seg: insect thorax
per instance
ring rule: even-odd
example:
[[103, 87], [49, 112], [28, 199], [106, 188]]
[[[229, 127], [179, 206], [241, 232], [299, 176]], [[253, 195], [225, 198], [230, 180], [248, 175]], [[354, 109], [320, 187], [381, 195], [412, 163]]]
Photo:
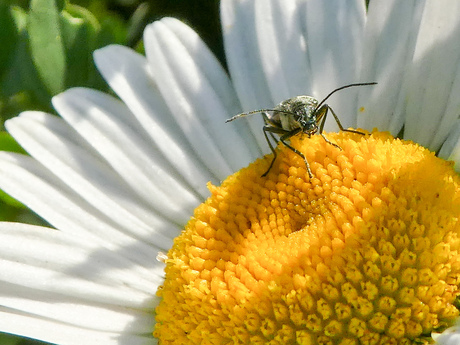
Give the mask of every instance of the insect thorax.
[[313, 122], [316, 123], [316, 119], [312, 118], [319, 102], [314, 98], [309, 96], [296, 96], [280, 103], [273, 109], [275, 110], [272, 117], [272, 121], [279, 123], [280, 127], [288, 131], [291, 131], [300, 127], [304, 127], [302, 124]]

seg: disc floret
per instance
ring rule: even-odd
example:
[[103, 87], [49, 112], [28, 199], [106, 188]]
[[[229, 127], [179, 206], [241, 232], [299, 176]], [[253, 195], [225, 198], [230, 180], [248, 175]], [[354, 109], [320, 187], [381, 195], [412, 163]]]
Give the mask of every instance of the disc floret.
[[415, 344], [432, 342], [431, 332], [441, 331], [454, 323], [459, 313], [454, 304], [459, 293], [460, 275], [460, 201], [459, 180], [450, 163], [438, 159], [430, 152], [416, 144], [395, 139], [384, 133], [373, 133], [370, 137], [343, 132], [326, 135], [340, 145], [341, 150], [329, 145], [319, 136], [292, 138], [292, 144], [308, 158], [314, 176], [311, 180], [301, 158], [290, 150], [279, 146], [279, 157], [268, 175], [261, 177], [270, 162], [269, 156], [230, 176], [220, 187], [209, 186], [212, 196], [200, 206], [168, 254], [165, 283], [158, 293], [162, 300], [157, 310], [157, 324], [154, 333], [162, 344], [381, 344]]

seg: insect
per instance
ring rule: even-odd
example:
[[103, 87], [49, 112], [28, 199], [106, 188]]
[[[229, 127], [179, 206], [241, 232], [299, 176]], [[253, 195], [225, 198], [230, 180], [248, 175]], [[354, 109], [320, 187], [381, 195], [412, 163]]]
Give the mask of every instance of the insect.
[[278, 135], [281, 143], [304, 159], [310, 179], [313, 177], [309, 164], [304, 154], [296, 149], [287, 142], [290, 138], [300, 133], [305, 133], [309, 137], [318, 132], [326, 142], [342, 150], [339, 145], [332, 142], [325, 137], [323, 133], [326, 118], [329, 110], [332, 114], [340, 130], [364, 135], [364, 133], [354, 130], [344, 128], [341, 123], [338, 117], [333, 110], [325, 101], [336, 92], [350, 87], [372, 85], [378, 84], [375, 82], [361, 83], [349, 84], [338, 88], [329, 93], [321, 102], [310, 96], [299, 96], [288, 99], [280, 103], [272, 109], [261, 109], [238, 114], [225, 121], [230, 122], [238, 118], [259, 113], [263, 115], [265, 124], [263, 130], [265, 138], [273, 154], [273, 158], [269, 167], [262, 177], [266, 176], [271, 169], [276, 159], [277, 153], [268, 137], [268, 132], [274, 140], [273, 134]]

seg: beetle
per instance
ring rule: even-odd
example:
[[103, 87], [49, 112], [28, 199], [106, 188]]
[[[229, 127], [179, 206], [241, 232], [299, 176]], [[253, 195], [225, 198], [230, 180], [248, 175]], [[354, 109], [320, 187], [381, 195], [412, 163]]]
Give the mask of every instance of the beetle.
[[309, 138], [314, 134], [319, 133], [326, 142], [342, 150], [338, 144], [332, 142], [325, 137], [323, 133], [326, 118], [329, 110], [331, 112], [340, 130], [365, 135], [359, 131], [344, 128], [335, 112], [325, 101], [336, 92], [348, 88], [357, 86], [376, 85], [376, 81], [368, 83], [356, 83], [343, 86], [336, 89], [331, 92], [320, 102], [313, 97], [304, 95], [291, 98], [281, 102], [272, 109], [261, 109], [238, 114], [227, 120], [226, 123], [241, 117], [259, 113], [263, 115], [265, 124], [263, 130], [265, 138], [274, 156], [269, 167], [262, 177], [265, 177], [271, 169], [277, 156], [276, 151], [268, 137], [268, 132], [274, 138], [273, 134], [278, 135], [281, 143], [304, 159], [310, 179], [313, 177], [309, 164], [304, 154], [296, 149], [287, 142], [290, 138], [300, 133], [307, 134]]

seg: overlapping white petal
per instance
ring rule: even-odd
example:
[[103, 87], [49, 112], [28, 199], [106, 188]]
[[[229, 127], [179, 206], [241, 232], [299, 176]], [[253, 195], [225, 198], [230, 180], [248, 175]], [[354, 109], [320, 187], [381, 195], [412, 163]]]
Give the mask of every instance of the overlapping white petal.
[[454, 167], [456, 171], [460, 171], [460, 163], [459, 165], [460, 159], [460, 122], [458, 119], [453, 126], [451, 131], [449, 135], [440, 150], [438, 156], [446, 160], [450, 160], [456, 162]]
[[358, 126], [370, 129], [374, 126], [380, 130], [388, 130], [396, 136], [404, 126], [404, 138], [415, 141], [434, 151], [438, 151], [452, 130], [460, 109], [460, 100], [458, 96], [460, 89], [460, 47], [457, 39], [460, 34], [460, 27], [458, 17], [460, 2], [453, 0], [435, 1], [431, 0], [421, 1], [383, 1], [377, 0], [370, 3], [364, 46], [364, 62], [362, 70], [362, 78], [373, 79], [380, 84], [374, 88], [360, 90], [360, 102], [361, 111], [358, 116]]
[[459, 115], [460, 101], [458, 94], [460, 90], [460, 46], [457, 41], [460, 34], [460, 26], [458, 14], [460, 10], [460, 2], [453, 0], [432, 1], [427, 1], [423, 11], [412, 64], [409, 75], [407, 97], [405, 132], [404, 137], [415, 141], [435, 151], [439, 149], [449, 133], [453, 124]]
[[359, 102], [362, 108], [358, 115], [357, 121], [358, 127], [370, 129], [375, 128], [384, 131], [388, 131], [397, 136], [405, 122], [405, 98], [407, 90], [407, 73], [411, 66], [419, 27], [424, 5], [424, 1], [413, 0], [405, 1], [390, 0], [385, 2], [381, 1], [371, 1], [367, 17], [363, 47], [363, 59], [361, 69], [360, 80], [373, 81], [378, 82], [378, 86], [360, 89]]
[[10, 333], [21, 334], [22, 330], [27, 326], [27, 333], [30, 338], [39, 339], [45, 339], [52, 343], [61, 344], [76, 344], [74, 345], [87, 344], [130, 345], [156, 345], [158, 342], [150, 333], [140, 334], [135, 331], [131, 331], [129, 327], [123, 328], [122, 332], [118, 331], [114, 332], [102, 330], [102, 331], [91, 328], [86, 328], [62, 322], [51, 321], [47, 318], [42, 318], [34, 314], [24, 314], [13, 310], [0, 308], [0, 318], [8, 320], [7, 326], [3, 327], [5, 331]]
[[[364, 3], [360, 0], [340, 1], [293, 1], [282, 2], [276, 1], [222, 1], [222, 18], [227, 58], [232, 78], [245, 110], [264, 108], [271, 108], [282, 100], [298, 95], [311, 95], [319, 99], [324, 98], [332, 90], [346, 84], [359, 82], [358, 75], [361, 50], [361, 39], [364, 25], [365, 13]], [[336, 95], [329, 102], [331, 107], [341, 109], [341, 119], [345, 127], [354, 126], [356, 122], [356, 104], [357, 90], [350, 89]], [[261, 120], [249, 119], [252, 131], [258, 136], [260, 145], [264, 147], [264, 140], [261, 134]], [[326, 129], [337, 130], [337, 126], [332, 119], [326, 123]], [[256, 44], [259, 50], [250, 49]]]
[[[257, 28], [255, 20], [255, 3], [251, 0], [238, 1], [226, 0], [221, 0], [221, 15], [223, 35], [227, 62], [233, 84], [241, 104], [243, 111], [249, 111], [262, 108], [271, 108], [276, 103], [271, 97], [266, 76], [261, 65], [261, 52], [257, 49], [258, 45]], [[262, 117], [254, 116], [250, 119], [242, 119], [238, 122], [246, 122], [252, 133], [256, 139], [261, 151], [265, 153], [269, 152], [266, 142], [261, 130], [263, 123]]]
[[[379, 128], [397, 134], [404, 127], [404, 136], [436, 150], [445, 158], [460, 160], [460, 125], [455, 125], [460, 111], [460, 87], [459, 2], [455, 0], [372, 0], [368, 15], [362, 0], [333, 1], [313, 0], [221, 0], [221, 12], [226, 56], [231, 79], [199, 37], [184, 24], [174, 19], [166, 18], [149, 26], [145, 32], [146, 58], [122, 46], [109, 46], [94, 53], [97, 67], [121, 101], [100, 92], [83, 88], [71, 89], [54, 98], [53, 104], [63, 119], [39, 112], [27, 112], [8, 122], [7, 128], [32, 157], [8, 153], [0, 153], [0, 187], [25, 204], [59, 230], [0, 223], [0, 330], [63, 344], [155, 344], [151, 336], [156, 288], [161, 285], [163, 264], [155, 260], [158, 250], [167, 251], [196, 206], [208, 196], [207, 181], [216, 183], [269, 150], [262, 132], [263, 120], [259, 115], [225, 124], [225, 120], [242, 111], [273, 107], [283, 100], [303, 93], [321, 99], [334, 89], [349, 83], [377, 81], [379, 85], [342, 90], [328, 100], [345, 127]], [[437, 339], [451, 345], [458, 335], [454, 332]], [[329, 118], [327, 130], [336, 130], [336, 124]]]
[[0, 320], [2, 320], [2, 331], [14, 334], [25, 334], [32, 339], [46, 340], [51, 343], [76, 345], [87, 344], [124, 345], [154, 345], [159, 342], [151, 337], [131, 333], [126, 329], [116, 332], [99, 331], [92, 329], [88, 329], [56, 321], [51, 321], [46, 318], [41, 318], [34, 314], [25, 314], [19, 311], [0, 307]]
[[434, 338], [437, 344], [448, 345], [458, 345], [460, 342], [460, 331], [459, 327], [454, 327], [452, 328], [447, 330], [442, 334], [437, 334]]
[[[332, 1], [307, 1], [305, 7], [302, 11], [302, 22], [305, 28], [306, 50], [311, 65], [309, 76], [312, 86], [308, 93], [320, 100], [327, 96], [333, 89], [349, 84], [361, 82], [371, 82], [375, 80], [362, 79], [359, 75], [362, 57], [362, 42], [365, 20], [365, 5], [363, 1], [357, 0], [336, 0]], [[345, 128], [356, 127], [356, 104], [359, 88], [352, 88], [337, 93], [326, 102], [340, 114], [340, 119]], [[338, 131], [337, 125], [332, 117], [326, 123], [326, 131]]]
[[209, 195], [205, 185], [209, 181], [218, 181], [218, 178], [199, 161], [196, 155], [182, 135], [177, 135], [179, 129], [172, 116], [152, 77], [152, 72], [148, 65], [146, 58], [125, 47], [112, 45], [95, 52], [94, 57], [99, 70], [111, 87], [128, 107], [140, 125], [151, 139], [159, 153], [155, 155], [155, 159], [166, 166], [170, 165], [177, 174], [201, 196]]
[[[145, 201], [140, 199], [100, 156], [96, 155], [93, 149], [86, 144], [62, 119], [42, 113], [34, 112], [27, 112], [7, 123], [7, 128], [30, 154], [48, 168], [62, 181], [73, 190], [75, 194], [82, 198], [112, 221], [128, 229], [144, 230], [148, 233], [152, 224], [165, 223], [163, 219], [154, 213], [155, 209], [145, 207]], [[169, 211], [174, 204], [168, 204], [166, 198], [160, 193], [156, 191], [159, 198], [162, 198], [162, 203], [158, 201], [155, 205], [157, 212], [163, 214], [163, 218], [173, 219], [180, 212]]]
[[[154, 293], [161, 280], [161, 272], [134, 263], [118, 252], [106, 248], [99, 243], [88, 241], [89, 237], [69, 233], [52, 229], [19, 224], [0, 223], [0, 252], [2, 256], [0, 263], [1, 278], [0, 291], [0, 318], [3, 331], [18, 333], [49, 341], [57, 341], [63, 344], [81, 344], [82, 338], [93, 337], [87, 340], [85, 344], [98, 344], [97, 339], [113, 339], [109, 343], [127, 344], [130, 342], [116, 342], [124, 329], [128, 338], [154, 342], [149, 332], [152, 328], [151, 310], [155, 305]], [[23, 329], [20, 333], [14, 330], [23, 322]], [[81, 337], [69, 337], [81, 331]], [[58, 329], [52, 332], [52, 326]], [[60, 333], [67, 329], [69, 333]]]
[[240, 123], [225, 125], [225, 120], [240, 110], [238, 101], [227, 76], [220, 65], [196, 34], [182, 23], [170, 17], [152, 24], [145, 30], [146, 52], [152, 70], [156, 71], [153, 76], [177, 124], [184, 136], [193, 148], [197, 156], [212, 171], [222, 179], [234, 171], [250, 163], [260, 153], [252, 149], [255, 146], [249, 131]]
[[260, 52], [260, 63], [263, 68], [273, 105], [296, 95], [301, 95], [311, 91], [311, 63], [306, 53], [307, 47], [306, 39], [303, 34], [302, 27], [303, 23], [302, 8], [299, 1], [280, 2], [275, 0], [268, 1], [255, 1], [255, 18], [258, 48]]
[[[202, 199], [183, 181], [181, 176], [171, 169], [162, 158], [141, 126], [135, 121], [127, 122], [133, 116], [123, 103], [108, 95], [90, 89], [71, 89], [53, 99], [53, 104], [67, 122], [101, 154], [108, 163], [121, 177], [126, 185], [130, 186], [134, 193], [131, 199], [138, 199], [133, 202], [135, 209], [139, 209], [148, 203], [147, 216], [154, 212], [180, 225], [184, 224], [189, 218], [181, 213], [191, 212]], [[128, 198], [123, 195], [123, 202], [127, 202]]]

